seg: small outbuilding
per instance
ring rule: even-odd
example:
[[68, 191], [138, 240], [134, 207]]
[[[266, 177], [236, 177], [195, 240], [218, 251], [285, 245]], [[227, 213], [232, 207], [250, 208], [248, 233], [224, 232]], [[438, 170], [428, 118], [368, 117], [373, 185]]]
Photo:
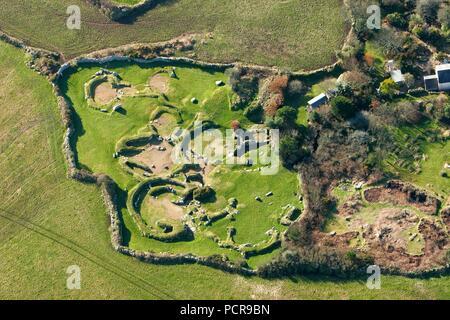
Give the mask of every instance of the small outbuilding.
[[328, 98], [326, 94], [324, 93], [323, 93], [308, 101], [308, 107], [309, 111], [311, 111], [327, 103], [328, 103]]
[[396, 65], [394, 61], [395, 60], [389, 60], [386, 64], [386, 68], [387, 70], [391, 76], [391, 78], [397, 85], [402, 86], [405, 84], [405, 78], [402, 72]]
[[390, 72], [391, 76], [391, 77], [394, 82], [399, 85], [403, 85], [405, 82], [405, 78], [401, 71], [402, 70], [397, 69]]

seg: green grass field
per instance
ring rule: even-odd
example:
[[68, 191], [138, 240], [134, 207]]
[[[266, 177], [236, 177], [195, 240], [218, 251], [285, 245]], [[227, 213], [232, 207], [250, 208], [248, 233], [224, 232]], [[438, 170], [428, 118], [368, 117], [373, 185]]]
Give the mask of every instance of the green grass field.
[[427, 156], [426, 160], [421, 161], [421, 172], [416, 175], [411, 175], [405, 174], [405, 178], [425, 188], [429, 188], [438, 194], [446, 196], [450, 195], [450, 178], [441, 176], [441, 172], [445, 171], [449, 174], [449, 170], [444, 170], [444, 164], [450, 162], [450, 141], [448, 140], [444, 143], [433, 143], [425, 146], [425, 153]]
[[[0, 103], [2, 107], [0, 114], [0, 178], [2, 182], [0, 196], [1, 209], [0, 218], [0, 298], [7, 299], [181, 299], [332, 299], [447, 299], [450, 295], [450, 277], [446, 277], [423, 280], [388, 276], [382, 277], [382, 290], [368, 290], [363, 280], [346, 281], [324, 277], [294, 277], [287, 279], [270, 281], [233, 275], [202, 266], [158, 266], [141, 263], [115, 252], [110, 246], [105, 209], [102, 203], [99, 191], [94, 187], [84, 185], [66, 178], [66, 170], [61, 150], [63, 132], [58, 109], [49, 84], [25, 66], [25, 58], [22, 52], [0, 42]], [[78, 264], [82, 271], [82, 289], [73, 291], [66, 290], [67, 266]]]
[[[135, 42], [154, 42], [172, 39], [186, 33], [213, 33], [214, 38], [202, 44], [198, 44], [195, 51], [199, 59], [209, 61], [232, 62], [237, 61], [265, 65], [275, 65], [295, 70], [304, 69], [313, 69], [336, 62], [335, 51], [341, 48], [348, 29], [345, 11], [342, 5], [342, 0], [297, 0], [281, 1], [259, 0], [232, 0], [219, 2], [210, 0], [184, 0], [164, 2], [132, 22], [123, 24], [112, 22], [83, 0], [18, 0], [14, 1], [0, 0], [0, 30], [25, 40], [35, 46], [45, 48], [63, 53], [66, 58], [70, 58], [99, 49], [112, 47]], [[82, 30], [69, 31], [66, 26], [66, 8], [70, 5], [78, 5], [81, 9], [82, 21]]]

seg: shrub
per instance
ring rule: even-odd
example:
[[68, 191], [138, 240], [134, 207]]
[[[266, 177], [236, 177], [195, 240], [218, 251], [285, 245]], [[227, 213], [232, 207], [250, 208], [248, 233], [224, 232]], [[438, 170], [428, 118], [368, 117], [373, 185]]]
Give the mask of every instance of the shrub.
[[359, 71], [355, 70], [353, 71], [348, 71], [341, 75], [340, 79], [345, 83], [349, 85], [353, 91], [359, 91], [366, 87], [370, 85], [370, 78], [366, 75]]
[[418, 106], [410, 102], [407, 101], [403, 101], [398, 103], [395, 107], [395, 111], [399, 116], [399, 120], [400, 120], [406, 124], [419, 124], [423, 119], [423, 114], [418, 110]]
[[419, 38], [424, 39], [427, 37], [427, 33], [425, 29], [422, 25], [417, 25], [412, 29], [412, 33], [419, 37]]
[[336, 90], [336, 94], [340, 96], [348, 97], [349, 98], [353, 97], [353, 90], [349, 83], [339, 83], [337, 86]]
[[338, 58], [342, 59], [342, 67], [347, 70], [351, 70], [355, 68], [356, 65], [358, 65], [358, 61], [364, 54], [364, 48], [363, 44], [356, 36], [352, 36], [349, 40], [344, 46], [341, 51], [337, 53]]
[[236, 130], [240, 128], [240, 122], [238, 120], [235, 120], [231, 121], [231, 128], [234, 130]]
[[268, 88], [270, 93], [277, 95], [283, 95], [285, 91], [288, 86], [288, 76], [284, 75], [279, 75], [281, 76], [276, 76], [271, 80]]
[[380, 89], [380, 93], [383, 97], [388, 98], [393, 98], [399, 91], [399, 86], [391, 79], [385, 79], [381, 84]]
[[321, 121], [321, 117], [319, 113], [316, 111], [312, 111], [314, 112], [311, 112], [309, 116], [309, 120], [314, 123], [315, 121], [315, 123], [319, 123]]
[[406, 36], [402, 33], [395, 30], [391, 28], [387, 28], [383, 27], [375, 36], [374, 40], [379, 47], [383, 48], [384, 54], [389, 58], [393, 58], [397, 56], [403, 49], [406, 40]]
[[405, 83], [408, 88], [409, 88], [413, 87], [415, 83], [415, 79], [413, 75], [410, 73], [406, 73], [405, 75], [404, 73]]
[[296, 97], [302, 95], [306, 90], [305, 86], [301, 81], [297, 80], [293, 80], [289, 82], [287, 90], [287, 95], [292, 98], [292, 97]]
[[287, 237], [291, 240], [295, 242], [297, 242], [300, 240], [301, 236], [301, 234], [299, 228], [298, 229], [297, 225], [295, 225], [291, 227], [287, 230]]
[[246, 108], [244, 112], [244, 116], [245, 116], [252, 121], [258, 123], [256, 122], [261, 122], [263, 117], [263, 110], [261, 106], [257, 103], [255, 102], [250, 105], [250, 106]]
[[382, 6], [392, 10], [400, 10], [403, 8], [403, 4], [401, 0], [382, 0], [381, 3]]
[[442, 44], [443, 40], [441, 33], [439, 29], [435, 27], [431, 27], [427, 29], [427, 30], [424, 34], [424, 39], [422, 40], [428, 41], [432, 44], [436, 46], [440, 46]]
[[441, 0], [418, 0], [417, 3], [417, 11], [426, 22], [431, 24], [435, 22], [437, 18], [437, 14], [439, 9], [440, 1]]
[[434, 100], [434, 104], [432, 109], [432, 113], [434, 118], [440, 121], [447, 122], [450, 118], [450, 106], [449, 99], [447, 95], [443, 93], [442, 93]]
[[301, 146], [301, 139], [298, 137], [287, 135], [282, 138], [280, 142], [280, 156], [283, 164], [286, 168], [291, 169], [302, 160], [305, 156], [305, 152]]
[[254, 75], [248, 74], [246, 69], [237, 67], [231, 70], [230, 77], [230, 84], [233, 90], [243, 101], [247, 102], [253, 99], [257, 93], [258, 85], [258, 80]]
[[333, 115], [339, 118], [349, 119], [350, 118], [355, 115], [356, 109], [352, 102], [349, 98], [342, 96], [337, 96], [331, 100], [331, 111]]
[[379, 108], [381, 104], [379, 100], [373, 98], [371, 101], [370, 106], [371, 109], [375, 109]]
[[438, 21], [443, 29], [449, 29], [450, 27], [450, 5], [446, 4], [448, 5], [442, 5], [438, 12]]
[[375, 57], [374, 59], [373, 55], [368, 52], [367, 51], [364, 55], [364, 60], [369, 67], [371, 67], [374, 65]]
[[436, 59], [441, 62], [444, 62], [447, 58], [447, 54], [446, 54], [442, 52], [438, 52], [436, 55]]
[[400, 13], [395, 12], [395, 13], [388, 14], [386, 17], [387, 22], [392, 26], [402, 29], [406, 28], [408, 24], [407, 22]]
[[424, 24], [424, 20], [423, 19], [420, 15], [416, 14], [412, 14], [414, 15], [411, 15], [409, 21], [409, 26], [408, 28], [411, 32], [415, 27], [421, 26]]
[[274, 118], [271, 122], [271, 127], [275, 128], [284, 129], [288, 129], [295, 128], [296, 126], [297, 111], [294, 107], [285, 106], [278, 110]]
[[264, 109], [265, 114], [270, 117], [274, 117], [279, 108], [284, 104], [284, 97], [280, 94], [276, 94], [270, 98], [265, 104]]
[[446, 119], [450, 119], [450, 104], [447, 104], [444, 108], [444, 116]]

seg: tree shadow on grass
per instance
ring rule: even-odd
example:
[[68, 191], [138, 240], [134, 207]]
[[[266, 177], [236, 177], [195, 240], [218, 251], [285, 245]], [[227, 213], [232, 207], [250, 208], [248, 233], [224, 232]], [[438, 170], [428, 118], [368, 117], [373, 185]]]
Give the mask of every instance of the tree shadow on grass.
[[170, 6], [175, 4], [179, 0], [154, 0], [147, 5], [138, 9], [132, 9], [129, 14], [128, 14], [124, 17], [120, 19], [115, 20], [116, 23], [127, 25], [131, 25], [137, 22], [138, 18], [144, 15], [149, 11], [154, 9], [159, 6]]
[[119, 217], [121, 223], [122, 245], [128, 247], [131, 240], [131, 236], [132, 234], [130, 230], [129, 230], [124, 222], [123, 217], [123, 212], [128, 209], [127, 208], [126, 203], [127, 203], [128, 193], [120, 188], [121, 187], [116, 186], [117, 190], [117, 204], [119, 212], [120, 212]]

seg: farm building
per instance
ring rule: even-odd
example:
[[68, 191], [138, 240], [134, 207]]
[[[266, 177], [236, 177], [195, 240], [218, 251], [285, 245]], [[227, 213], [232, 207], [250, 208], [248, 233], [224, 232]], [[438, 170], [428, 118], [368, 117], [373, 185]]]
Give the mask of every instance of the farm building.
[[402, 71], [395, 66], [395, 62], [393, 60], [389, 60], [387, 63], [387, 69], [390, 74], [393, 81], [397, 84], [401, 86], [404, 84], [405, 84], [405, 78], [403, 74], [402, 75]]
[[396, 83], [396, 84], [401, 85], [405, 83], [405, 78], [401, 71], [402, 70], [394, 70], [390, 72], [392, 80]]
[[327, 103], [328, 102], [328, 98], [326, 94], [324, 93], [323, 93], [308, 101], [308, 110], [311, 111]]
[[435, 75], [433, 75], [425, 76], [424, 79], [425, 89], [429, 91], [450, 91], [450, 64], [443, 64], [437, 66]]

